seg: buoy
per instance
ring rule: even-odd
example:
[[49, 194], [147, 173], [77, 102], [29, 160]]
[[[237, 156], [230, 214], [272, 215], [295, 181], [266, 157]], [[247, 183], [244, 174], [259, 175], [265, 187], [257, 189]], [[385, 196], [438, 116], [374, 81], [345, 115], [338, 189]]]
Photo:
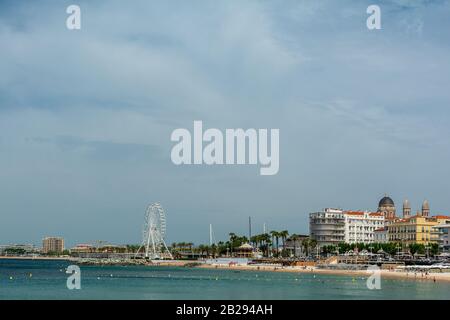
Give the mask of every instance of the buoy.
[[8, 278], [11, 280], [13, 280], [13, 277], [11, 276]]

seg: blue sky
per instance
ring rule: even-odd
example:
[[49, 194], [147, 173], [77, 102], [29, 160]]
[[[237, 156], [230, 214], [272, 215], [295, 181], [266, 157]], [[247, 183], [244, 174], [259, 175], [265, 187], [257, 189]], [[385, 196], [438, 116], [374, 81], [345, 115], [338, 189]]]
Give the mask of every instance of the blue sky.
[[[247, 216], [253, 216], [253, 232], [261, 232], [264, 221], [272, 229], [286, 229], [295, 233], [308, 233], [308, 213], [326, 207], [375, 210], [379, 198], [388, 192], [399, 208], [404, 197], [409, 199], [415, 211], [426, 197], [433, 213], [450, 214], [448, 195], [450, 176], [449, 120], [450, 116], [450, 1], [325, 1], [263, 1], [133, 1], [132, 5], [119, 1], [1, 1], [0, 9], [0, 243], [31, 242], [39, 244], [44, 235], [64, 236], [69, 246], [82, 242], [105, 240], [115, 243], [138, 243], [140, 239], [144, 210], [148, 203], [160, 201], [167, 212], [168, 242], [179, 241], [208, 242], [208, 224], [213, 223], [216, 239], [226, 239], [228, 232], [247, 233]], [[170, 160], [170, 133], [177, 128], [192, 128], [193, 120], [201, 120], [208, 128], [280, 128], [280, 172], [274, 176], [260, 176], [258, 166], [174, 166]], [[82, 30], [70, 31], [65, 28], [66, 7], [74, 3], [81, 6]], [[370, 31], [366, 28], [366, 9], [369, 4], [379, 4], [382, 11], [382, 30]]]

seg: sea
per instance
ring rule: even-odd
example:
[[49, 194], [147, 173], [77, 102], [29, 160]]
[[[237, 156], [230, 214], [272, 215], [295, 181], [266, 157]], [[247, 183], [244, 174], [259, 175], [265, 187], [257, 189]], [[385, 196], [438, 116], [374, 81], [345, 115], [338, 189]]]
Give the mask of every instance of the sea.
[[60, 260], [18, 260], [0, 259], [0, 299], [154, 299], [184, 300], [189, 299], [201, 300], [206, 299], [279, 299], [283, 300], [290, 299], [403, 299], [450, 299], [450, 283], [442, 283], [430, 281], [416, 281], [405, 279], [381, 279], [381, 288], [370, 290], [366, 284], [366, 277], [359, 277], [262, 271], [245, 271], [180, 267], [134, 266], [94, 266], [80, 265], [80, 289], [68, 289], [67, 280], [70, 275], [66, 273], [66, 269], [72, 262]]

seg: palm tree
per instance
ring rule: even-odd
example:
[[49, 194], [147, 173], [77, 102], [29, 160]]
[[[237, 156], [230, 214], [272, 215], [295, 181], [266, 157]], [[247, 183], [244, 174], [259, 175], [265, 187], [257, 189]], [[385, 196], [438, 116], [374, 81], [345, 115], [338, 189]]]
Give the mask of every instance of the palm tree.
[[250, 240], [254, 245], [255, 248], [258, 248], [259, 239], [258, 235], [254, 235], [256, 236], [252, 236]]
[[265, 248], [267, 254], [267, 258], [269, 255], [269, 247], [271, 243], [271, 236], [267, 233], [260, 235], [263, 248]]
[[173, 242], [170, 247], [170, 250], [172, 254], [176, 254], [177, 252], [177, 243]]
[[296, 242], [299, 240], [300, 236], [296, 234], [292, 234], [290, 237], [291, 241], [293, 241], [293, 248], [294, 246], [293, 253], [294, 258], [296, 254]]
[[285, 243], [287, 238], [289, 234], [290, 233], [286, 230], [284, 230], [280, 232], [279, 235], [282, 239], [283, 247], [283, 252], [285, 249]]
[[204, 251], [204, 245], [200, 244], [199, 246], [198, 244], [198, 250], [200, 254], [200, 256], [202, 256]]
[[237, 235], [234, 233], [229, 233], [229, 244], [230, 252], [233, 252], [233, 248], [235, 244], [236, 238], [237, 240]]
[[216, 244], [213, 244], [211, 245], [212, 257], [215, 259], [217, 255], [217, 252], [218, 248]]
[[310, 240], [309, 238], [306, 238], [302, 240], [302, 243], [301, 243], [306, 256], [309, 256]]
[[[278, 232], [274, 230], [275, 231], [270, 231], [270, 233], [272, 237], [272, 252], [274, 252], [274, 250], [277, 255], [278, 251], [278, 244], [279, 232]], [[276, 242], [276, 247], [274, 248], [273, 244], [275, 244]], [[276, 241], [273, 240], [276, 239]]]
[[310, 239], [309, 244], [313, 251], [317, 246], [317, 241], [314, 239]]

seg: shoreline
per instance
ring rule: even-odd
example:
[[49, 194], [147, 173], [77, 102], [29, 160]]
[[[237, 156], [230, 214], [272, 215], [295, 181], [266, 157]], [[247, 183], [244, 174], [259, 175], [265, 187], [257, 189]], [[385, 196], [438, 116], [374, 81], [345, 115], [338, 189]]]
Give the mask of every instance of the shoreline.
[[[258, 272], [281, 272], [305, 274], [318, 275], [331, 275], [353, 277], [369, 277], [372, 273], [362, 270], [323, 269], [310, 266], [306, 267], [300, 266], [292, 266], [288, 267], [279, 265], [239, 265], [217, 264], [205, 263], [200, 261], [182, 260], [178, 260], [166, 261], [162, 260], [156, 261], [150, 261], [146, 264], [140, 263], [130, 263], [129, 261], [104, 263], [100, 260], [96, 264], [91, 261], [81, 261], [77, 258], [69, 257], [32, 257], [10, 256], [0, 256], [0, 260], [38, 260], [71, 261], [86, 265], [136, 265], [152, 267], [152, 266], [173, 267], [179, 267], [205, 269], [212, 269]], [[450, 283], [450, 272], [432, 272], [427, 274], [420, 272], [419, 273], [389, 270], [380, 270], [380, 274], [382, 278], [397, 279], [415, 281]]]
[[[249, 271], [278, 272], [282, 272], [306, 274], [317, 275], [323, 274], [326, 275], [332, 275], [354, 277], [368, 277], [372, 274], [364, 270], [345, 270], [321, 269], [314, 267], [307, 267], [305, 270], [304, 267], [291, 267], [247, 265], [235, 265], [233, 266], [225, 265], [202, 264], [196, 268], [230, 270]], [[442, 273], [428, 273], [428, 276], [424, 273], [418, 273], [384, 270], [380, 270], [381, 277], [415, 281], [437, 282], [444, 283], [450, 283], [450, 272]]]
[[0, 260], [52, 260], [69, 261], [73, 261], [76, 260], [72, 257], [48, 257], [42, 256], [34, 257], [14, 256], [0, 256]]

